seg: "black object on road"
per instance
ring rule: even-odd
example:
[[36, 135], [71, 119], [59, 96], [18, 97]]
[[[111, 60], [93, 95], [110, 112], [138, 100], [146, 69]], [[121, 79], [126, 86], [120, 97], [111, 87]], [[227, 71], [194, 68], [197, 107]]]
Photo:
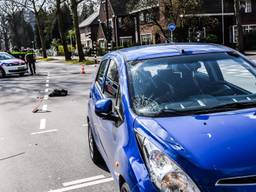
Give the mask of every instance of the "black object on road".
[[63, 89], [62, 90], [56, 89], [55, 89], [52, 91], [53, 92], [49, 94], [49, 97], [63, 97], [68, 95], [68, 91]]

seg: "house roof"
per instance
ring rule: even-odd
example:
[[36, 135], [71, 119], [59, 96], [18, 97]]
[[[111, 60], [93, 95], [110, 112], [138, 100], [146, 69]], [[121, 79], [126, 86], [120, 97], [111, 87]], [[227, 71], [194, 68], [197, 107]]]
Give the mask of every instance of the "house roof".
[[127, 5], [129, 1], [130, 0], [109, 0], [113, 9], [115, 15], [127, 15], [129, 12], [127, 6]]
[[174, 44], [164, 44], [144, 46], [140, 46], [129, 48], [122, 49], [118, 51], [114, 52], [111, 53], [114, 54], [120, 54], [128, 61], [140, 60], [151, 59], [161, 57], [174, 56], [178, 56], [183, 54], [182, 51], [186, 51], [185, 52], [186, 55], [190, 55], [208, 53], [215, 53], [232, 51], [233, 50], [229, 48], [221, 45], [212, 44], [194, 43], [178, 43]]
[[159, 0], [129, 0], [131, 1], [129, 13], [131, 14], [139, 12], [146, 10], [153, 9], [151, 8], [158, 7], [159, 5]]
[[86, 19], [79, 24], [80, 29], [81, 28], [86, 27], [94, 23], [95, 22], [99, 22], [97, 20], [99, 15], [99, 11], [98, 10], [96, 11]]

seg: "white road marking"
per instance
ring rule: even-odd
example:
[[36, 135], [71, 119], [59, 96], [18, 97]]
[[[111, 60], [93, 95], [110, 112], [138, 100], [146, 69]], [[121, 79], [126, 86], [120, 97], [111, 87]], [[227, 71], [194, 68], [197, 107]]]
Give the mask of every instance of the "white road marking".
[[109, 182], [113, 181], [113, 178], [105, 178], [107, 179], [103, 179], [99, 180], [86, 183], [75, 185], [67, 187], [54, 190], [50, 190], [49, 192], [63, 192], [72, 190], [86, 187], [100, 184]]
[[42, 111], [45, 112], [47, 111], [47, 105], [45, 103], [42, 108]]
[[81, 126], [86, 127], [88, 126], [88, 124], [84, 124]]
[[45, 78], [50, 79], [50, 77], [48, 76]]
[[49, 87], [49, 84], [46, 84], [46, 87]]
[[47, 95], [45, 95], [44, 98], [44, 100], [48, 100], [49, 96]]
[[103, 175], [97, 175], [99, 176], [95, 176], [87, 178], [76, 180], [69, 182], [67, 182], [63, 183], [64, 188], [65, 187], [78, 184], [87, 182], [92, 181], [93, 181], [105, 178], [105, 176]]
[[59, 130], [57, 129], [51, 129], [53, 130], [49, 130], [37, 132], [31, 133], [31, 135], [35, 135], [47, 133], [56, 132]]
[[48, 93], [49, 91], [49, 89], [45, 89], [45, 93]]
[[47, 78], [46, 83], [49, 83], [49, 80]]
[[46, 128], [46, 119], [41, 119], [40, 122], [40, 128], [41, 130]]

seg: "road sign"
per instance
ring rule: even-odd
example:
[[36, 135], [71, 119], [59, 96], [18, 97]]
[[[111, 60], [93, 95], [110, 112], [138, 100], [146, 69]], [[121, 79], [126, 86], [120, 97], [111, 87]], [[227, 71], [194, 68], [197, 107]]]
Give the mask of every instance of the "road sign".
[[168, 26], [169, 31], [173, 32], [176, 28], [176, 24], [174, 23], [170, 23]]

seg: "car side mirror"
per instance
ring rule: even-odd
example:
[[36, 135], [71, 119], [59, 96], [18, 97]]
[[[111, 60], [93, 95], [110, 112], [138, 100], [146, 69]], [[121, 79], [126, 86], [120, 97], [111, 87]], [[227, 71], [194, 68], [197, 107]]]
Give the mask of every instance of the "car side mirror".
[[97, 101], [95, 105], [95, 112], [97, 116], [106, 120], [116, 121], [120, 118], [119, 117], [116, 113], [112, 111], [113, 107], [113, 103], [111, 99], [104, 99]]

